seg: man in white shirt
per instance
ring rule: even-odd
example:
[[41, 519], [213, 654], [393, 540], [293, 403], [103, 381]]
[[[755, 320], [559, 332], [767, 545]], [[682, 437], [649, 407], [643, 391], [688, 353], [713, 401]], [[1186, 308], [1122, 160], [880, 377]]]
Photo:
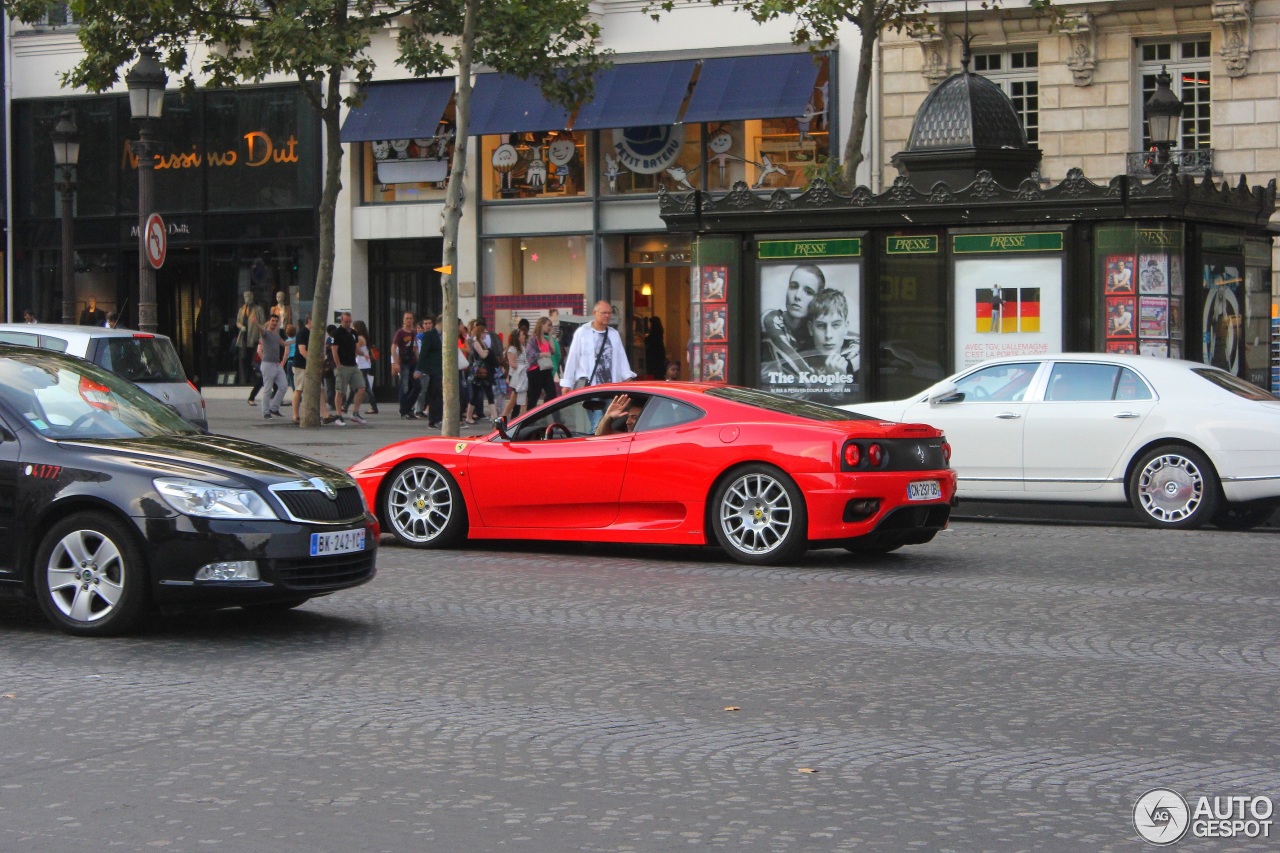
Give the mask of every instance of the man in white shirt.
[[592, 322], [579, 328], [575, 331], [563, 370], [561, 386], [565, 389], [631, 380], [637, 375], [631, 370], [624, 345], [618, 332], [607, 324], [613, 312], [609, 302], [602, 300], [595, 305]]

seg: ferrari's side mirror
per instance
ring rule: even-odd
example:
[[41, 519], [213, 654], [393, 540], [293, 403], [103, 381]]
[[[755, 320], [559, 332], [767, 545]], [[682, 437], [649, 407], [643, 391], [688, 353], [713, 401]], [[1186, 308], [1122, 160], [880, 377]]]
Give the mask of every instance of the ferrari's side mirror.
[[506, 432], [507, 422], [505, 416], [499, 416], [493, 423], [501, 438], [505, 440], [511, 440], [511, 436]]

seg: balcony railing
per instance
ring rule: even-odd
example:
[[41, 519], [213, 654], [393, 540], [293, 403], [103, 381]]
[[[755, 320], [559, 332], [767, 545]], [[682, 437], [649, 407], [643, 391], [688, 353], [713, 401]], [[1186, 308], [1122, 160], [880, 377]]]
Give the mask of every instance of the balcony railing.
[[[1176, 165], [1177, 172], [1197, 175], [1214, 174], [1214, 150], [1209, 148], [1184, 150], [1173, 150], [1169, 152], [1169, 163]], [[1143, 152], [1131, 152], [1126, 155], [1126, 173], [1132, 176], [1151, 176], [1161, 171], [1161, 167], [1157, 162], [1157, 151], [1145, 151]]]

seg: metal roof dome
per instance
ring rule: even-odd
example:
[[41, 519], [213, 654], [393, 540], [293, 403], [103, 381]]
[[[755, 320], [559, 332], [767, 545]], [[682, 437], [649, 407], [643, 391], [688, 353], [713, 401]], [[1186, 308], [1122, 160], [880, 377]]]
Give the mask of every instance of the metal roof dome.
[[907, 151], [931, 150], [964, 147], [1004, 149], [1029, 149], [1024, 129], [1011, 101], [997, 85], [984, 77], [971, 73], [966, 69], [942, 82], [926, 97], [917, 114], [906, 147]]
[[1003, 186], [1016, 187], [1037, 173], [1041, 157], [1040, 149], [1028, 143], [1021, 121], [1008, 96], [993, 81], [970, 72], [967, 40], [962, 60], [963, 70], [942, 82], [926, 97], [917, 114], [905, 148], [890, 160], [919, 190], [927, 192], [940, 182], [956, 190], [974, 183], [980, 170], [988, 172]]

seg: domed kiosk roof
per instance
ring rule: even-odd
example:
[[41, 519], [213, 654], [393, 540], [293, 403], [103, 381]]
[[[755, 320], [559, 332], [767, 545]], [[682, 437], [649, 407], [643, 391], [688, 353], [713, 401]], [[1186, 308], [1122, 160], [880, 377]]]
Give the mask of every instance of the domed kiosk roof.
[[1024, 129], [1011, 101], [997, 85], [984, 77], [971, 73], [966, 69], [939, 84], [926, 98], [917, 114], [907, 145], [906, 151], [964, 147], [1007, 149], [1029, 149]]
[[964, 69], [941, 83], [926, 97], [917, 114], [905, 149], [894, 156], [891, 161], [920, 191], [928, 191], [941, 181], [956, 190], [975, 181], [979, 171], [988, 171], [1002, 186], [1015, 187], [1035, 173], [1040, 163], [1040, 149], [1029, 144], [1019, 117], [1010, 100], [995, 83], [968, 70], [969, 59], [967, 48], [963, 61]]

